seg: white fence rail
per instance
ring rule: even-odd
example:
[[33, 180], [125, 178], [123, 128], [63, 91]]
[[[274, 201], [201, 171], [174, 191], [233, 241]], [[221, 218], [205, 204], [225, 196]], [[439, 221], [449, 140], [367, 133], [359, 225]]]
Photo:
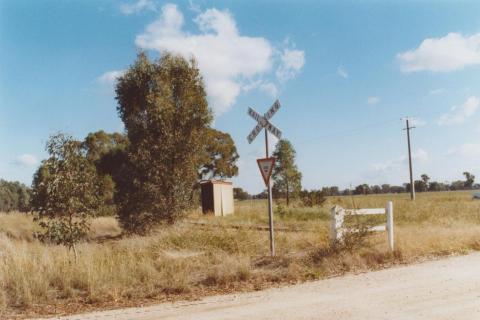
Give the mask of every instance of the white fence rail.
[[346, 215], [371, 215], [386, 214], [387, 220], [386, 225], [380, 225], [369, 228], [369, 231], [387, 231], [389, 248], [393, 251], [394, 247], [394, 239], [393, 216], [393, 204], [390, 200], [387, 204], [386, 208], [362, 209], [345, 209], [339, 206], [336, 206], [331, 209], [331, 238], [332, 242], [339, 241], [343, 238], [343, 234], [348, 230], [343, 226], [344, 220]]

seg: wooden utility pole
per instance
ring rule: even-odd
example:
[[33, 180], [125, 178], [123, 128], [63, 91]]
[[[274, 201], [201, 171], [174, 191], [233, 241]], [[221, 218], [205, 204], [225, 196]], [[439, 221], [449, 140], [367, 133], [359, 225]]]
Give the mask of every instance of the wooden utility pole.
[[416, 127], [410, 127], [409, 124], [409, 120], [410, 119], [406, 118], [406, 127], [407, 128], [403, 129], [407, 131], [408, 151], [409, 166], [410, 184], [410, 190], [411, 200], [415, 200], [415, 188], [413, 178], [412, 160], [411, 151], [410, 132], [411, 128], [412, 129]]

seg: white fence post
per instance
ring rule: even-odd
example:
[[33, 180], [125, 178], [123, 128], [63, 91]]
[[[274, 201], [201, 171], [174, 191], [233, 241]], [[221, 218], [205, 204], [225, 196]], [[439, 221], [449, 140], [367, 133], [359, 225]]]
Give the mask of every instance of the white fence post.
[[337, 223], [336, 220], [336, 216], [337, 206], [335, 206], [331, 208], [331, 222], [330, 233], [330, 237], [332, 244], [337, 238], [337, 232], [336, 227]]
[[344, 220], [344, 210], [342, 207], [335, 205], [331, 210], [331, 230], [330, 234], [332, 243], [336, 241], [336, 240], [340, 240], [342, 236], [342, 228]]
[[390, 250], [393, 251], [394, 249], [394, 236], [393, 217], [393, 205], [392, 201], [388, 201], [386, 210], [387, 220], [387, 225], [388, 241]]

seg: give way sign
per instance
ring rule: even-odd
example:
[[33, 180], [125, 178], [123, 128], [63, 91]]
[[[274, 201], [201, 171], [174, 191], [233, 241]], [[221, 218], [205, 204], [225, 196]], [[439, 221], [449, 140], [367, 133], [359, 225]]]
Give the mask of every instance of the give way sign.
[[264, 181], [267, 186], [269, 185], [269, 181], [272, 173], [275, 162], [275, 158], [273, 157], [267, 157], [269, 158], [265, 158], [257, 159], [257, 162]]

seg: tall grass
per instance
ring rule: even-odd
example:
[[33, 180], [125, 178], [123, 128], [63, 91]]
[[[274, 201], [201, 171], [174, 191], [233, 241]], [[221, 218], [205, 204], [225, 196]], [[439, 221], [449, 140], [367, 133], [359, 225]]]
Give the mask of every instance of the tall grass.
[[[382, 233], [371, 235], [365, 246], [348, 250], [338, 250], [330, 247], [328, 238], [329, 208], [335, 203], [347, 208], [353, 206], [351, 197], [331, 197], [323, 207], [311, 208], [290, 207], [274, 217], [276, 226], [288, 229], [301, 228], [303, 232], [278, 231], [276, 235], [277, 257], [268, 257], [268, 232], [250, 227], [267, 225], [266, 203], [262, 201], [236, 202], [236, 215], [221, 218], [193, 214], [185, 221], [173, 226], [161, 227], [148, 237], [119, 237], [121, 230], [114, 219], [105, 217], [93, 220], [90, 240], [79, 245], [79, 259], [75, 263], [71, 253], [65, 247], [45, 245], [36, 241], [31, 235], [36, 228], [30, 216], [18, 214], [0, 214], [0, 319], [39, 314], [59, 314], [88, 309], [141, 304], [183, 298], [194, 298], [209, 294], [258, 289], [284, 283], [292, 283], [355, 271], [379, 268], [389, 264], [402, 263], [428, 257], [467, 252], [480, 249], [480, 201], [474, 201], [468, 193], [456, 192], [451, 193], [419, 194], [415, 204], [404, 195], [360, 196], [353, 197], [356, 207], [383, 207], [389, 199], [394, 201], [396, 249], [392, 254], [387, 250], [386, 235]], [[192, 220], [203, 224], [191, 224]]]

